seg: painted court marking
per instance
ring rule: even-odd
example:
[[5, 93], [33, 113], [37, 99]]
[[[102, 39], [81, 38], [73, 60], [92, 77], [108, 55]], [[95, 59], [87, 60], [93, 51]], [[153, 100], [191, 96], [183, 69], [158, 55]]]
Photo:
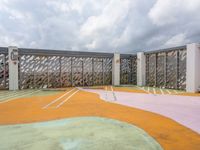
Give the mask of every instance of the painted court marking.
[[[165, 96], [159, 94], [155, 96], [152, 94], [139, 93], [123, 92], [119, 91], [121, 92], [114, 92], [117, 96], [118, 100], [116, 101], [109, 101], [109, 103], [117, 103], [123, 105], [140, 109], [148, 111], [162, 115], [172, 119], [185, 126], [190, 128], [198, 133], [200, 133], [200, 118], [199, 114], [200, 110], [199, 108], [200, 104], [200, 97], [188, 96], [179, 96], [175, 95], [165, 94]], [[86, 90], [86, 91], [95, 93], [99, 94], [101, 99], [104, 100], [104, 92], [99, 90]]]
[[148, 86], [148, 91], [150, 94], [150, 88]]
[[163, 96], [164, 94], [164, 93], [162, 89], [160, 87], [160, 90], [162, 94]]
[[3, 96], [13, 93], [11, 94], [15, 94], [17, 92], [15, 91], [11, 91], [13, 92], [8, 91], [4, 91], [2, 92], [1, 90], [0, 95], [0, 97], [5, 97]]
[[177, 94], [179, 93], [175, 90], [173, 91]]
[[[170, 95], [177, 94], [186, 93], [184, 92], [175, 90], [171, 90], [171, 91], [167, 89], [158, 88], [160, 89], [158, 90], [162, 93], [156, 93], [159, 91], [156, 91], [156, 88], [150, 87], [152, 88], [148, 87], [144, 88], [146, 87], [142, 87], [136, 86], [137, 88], [146, 92], [146, 93], [156, 95], [157, 94], [166, 95]], [[152, 89], [152, 90], [150, 93], [150, 89]]]
[[72, 89], [66, 93], [54, 100], [49, 103], [42, 108], [45, 109], [51, 105], [55, 103], [65, 96], [71, 92], [75, 89], [77, 88], [74, 88]]
[[154, 87], [153, 89], [153, 93], [156, 94], [156, 91]]
[[[4, 95], [0, 96], [0, 100], [4, 100], [8, 99], [22, 95], [26, 94], [24, 93], [28, 93], [31, 91], [12, 91], [14, 92], [9, 92]], [[3, 98], [2, 99], [2, 97], [3, 97]]]
[[106, 86], [105, 88], [106, 92], [105, 97], [107, 101], [108, 98], [108, 92], [107, 94], [108, 90], [108, 87]]
[[114, 99], [114, 101], [117, 101], [117, 98], [115, 94], [112, 86], [111, 85], [111, 89]]
[[74, 95], [78, 92], [79, 92], [78, 88], [76, 91], [72, 93], [69, 97], [66, 98], [68, 99], [66, 99], [56, 106], [56, 108], [58, 108], [66, 102]]
[[148, 90], [145, 90], [144, 87], [142, 88], [138, 86], [135, 86], [138, 88], [148, 93], [148, 94], [152, 94], [153, 93], [149, 92], [150, 90], [148, 86]]
[[168, 94], [173, 94], [168, 90], [166, 90]]
[[12, 98], [4, 101], [0, 101], [0, 105], [1, 103], [5, 103], [15, 99], [19, 98], [30, 95], [34, 93], [41, 91], [39, 90], [35, 91], [33, 91], [33, 92], [22, 95], [13, 97], [9, 97]]

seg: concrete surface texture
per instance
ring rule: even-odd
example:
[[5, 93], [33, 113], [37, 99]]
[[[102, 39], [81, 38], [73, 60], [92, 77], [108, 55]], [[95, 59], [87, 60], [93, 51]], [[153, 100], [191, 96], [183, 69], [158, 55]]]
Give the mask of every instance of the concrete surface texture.
[[200, 97], [185, 96], [169, 95], [146, 94], [138, 93], [118, 92], [114, 92], [114, 95], [112, 91], [99, 90], [87, 89], [87, 91], [96, 93], [100, 95], [101, 99], [102, 99], [116, 103], [137, 108], [145, 110], [159, 114], [170, 118], [187, 127], [198, 133], [200, 133], [200, 102]]
[[127, 123], [111, 119], [102, 118], [98, 117], [77, 117], [79, 118], [74, 118], [48, 122], [16, 125], [12, 125], [0, 126], [0, 134], [1, 132], [0, 141], [0, 149], [5, 150], [37, 150], [42, 148], [42, 150], [106, 150], [145, 150], [162, 150], [161, 146], [151, 137], [145, 132], [141, 129], [137, 127]]

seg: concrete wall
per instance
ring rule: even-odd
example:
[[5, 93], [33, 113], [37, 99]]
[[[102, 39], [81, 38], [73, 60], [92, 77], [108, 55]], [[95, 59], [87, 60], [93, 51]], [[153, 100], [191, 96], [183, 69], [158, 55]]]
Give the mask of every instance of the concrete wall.
[[145, 86], [146, 84], [146, 80], [145, 78], [146, 74], [146, 63], [145, 65], [146, 61], [146, 58], [143, 52], [139, 52], [138, 54], [137, 52], [137, 85], [140, 86]]
[[187, 47], [187, 58], [186, 81], [186, 91], [189, 92], [197, 92], [199, 87], [200, 87], [200, 44], [194, 43], [190, 44], [188, 44]]
[[[186, 84], [186, 91], [189, 92], [197, 92], [200, 87], [200, 44], [194, 43], [187, 45], [187, 55]], [[9, 48], [8, 46], [9, 62], [9, 90], [18, 90], [18, 59], [14, 61], [11, 59], [11, 55], [14, 49], [18, 51], [17, 47], [14, 47], [10, 46]], [[145, 56], [143, 52], [139, 52], [138, 54], [137, 52], [137, 85], [140, 86], [145, 86], [146, 84], [146, 76], [145, 78], [146, 70], [146, 60]], [[116, 86], [120, 85], [120, 54], [116, 53], [115, 53], [113, 58], [112, 69], [112, 83], [115, 87]]]
[[[18, 79], [19, 81], [18, 76], [18, 56], [16, 57], [17, 59], [15, 60], [13, 60], [13, 54], [12, 56], [13, 50], [16, 51], [18, 51], [18, 49], [19, 48], [10, 46], [9, 48], [8, 46], [8, 50], [9, 64], [9, 90], [18, 90]], [[14, 53], [17, 54], [16, 52]]]
[[116, 86], [120, 85], [120, 54], [115, 53], [113, 58], [112, 69], [112, 83], [115, 87]]

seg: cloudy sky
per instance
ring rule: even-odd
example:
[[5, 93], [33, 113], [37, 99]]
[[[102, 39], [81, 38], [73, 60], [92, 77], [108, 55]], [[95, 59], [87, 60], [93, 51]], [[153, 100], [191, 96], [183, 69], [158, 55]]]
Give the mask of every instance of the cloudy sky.
[[139, 50], [146, 50], [170, 47], [182, 45], [193, 42], [200, 42], [200, 0], [0, 0], [0, 46], [4, 46], [15, 45], [19, 47], [34, 48], [62, 49], [75, 50], [111, 52], [111, 51], [132, 52]]

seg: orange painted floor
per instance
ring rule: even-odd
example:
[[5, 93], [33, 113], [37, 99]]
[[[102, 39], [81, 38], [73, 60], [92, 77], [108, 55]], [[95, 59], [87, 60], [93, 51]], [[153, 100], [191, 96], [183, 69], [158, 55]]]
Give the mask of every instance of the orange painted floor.
[[54, 100], [60, 96], [64, 94], [64, 92], [57, 94], [49, 96], [41, 96], [25, 98], [16, 99], [5, 103], [0, 104], [0, 125], [15, 124], [28, 123], [45, 121], [50, 120], [54, 120], [64, 118], [76, 117], [85, 116], [96, 116], [110, 118], [115, 119], [133, 124], [143, 129], [158, 141], [165, 150], [200, 150], [200, 135], [168, 118], [164, 117], [160, 115], [141, 110], [120, 105], [107, 102], [101, 100], [97, 94], [90, 93], [88, 92], [80, 91], [77, 93], [57, 109], [55, 107], [58, 103], [52, 105], [46, 109], [41, 109], [46, 105]]

